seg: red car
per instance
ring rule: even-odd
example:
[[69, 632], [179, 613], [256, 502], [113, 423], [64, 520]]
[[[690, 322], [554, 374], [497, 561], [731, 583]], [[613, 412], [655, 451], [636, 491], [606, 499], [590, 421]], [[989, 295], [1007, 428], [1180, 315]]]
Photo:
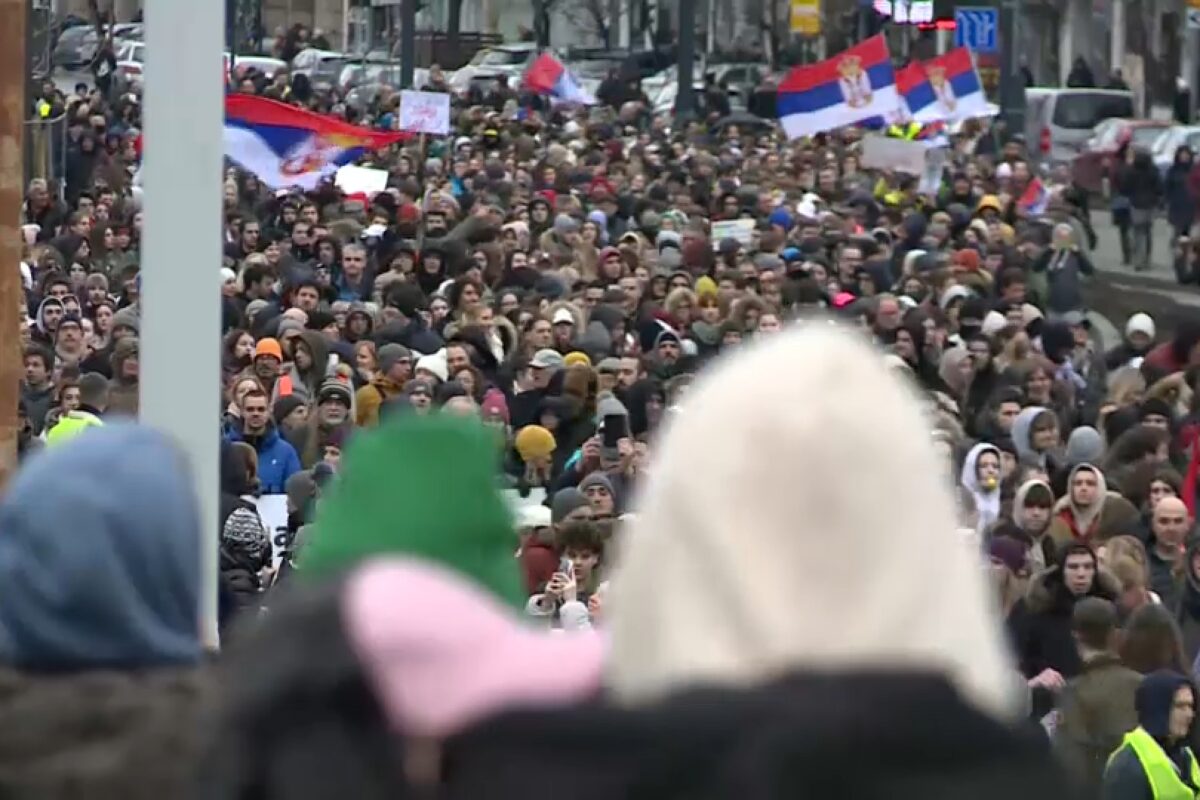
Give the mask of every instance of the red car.
[[1106, 194], [1113, 172], [1118, 151], [1127, 144], [1149, 150], [1161, 132], [1171, 125], [1169, 121], [1111, 118], [1103, 121], [1094, 128], [1092, 137], [1084, 146], [1084, 150], [1074, 158], [1071, 169], [1072, 179], [1077, 186], [1091, 193]]

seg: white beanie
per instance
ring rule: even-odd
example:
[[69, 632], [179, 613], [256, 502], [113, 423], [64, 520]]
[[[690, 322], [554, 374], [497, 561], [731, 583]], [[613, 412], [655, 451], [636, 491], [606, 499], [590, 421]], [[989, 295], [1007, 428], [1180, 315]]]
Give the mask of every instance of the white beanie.
[[1156, 335], [1156, 327], [1153, 318], [1149, 315], [1143, 312], [1138, 312], [1130, 317], [1125, 326], [1125, 334], [1127, 338], [1136, 332], [1141, 332], [1153, 340]]
[[445, 358], [436, 354], [423, 356], [417, 360], [414, 368], [414, 372], [425, 370], [437, 377], [442, 382], [448, 381], [448, 367]]

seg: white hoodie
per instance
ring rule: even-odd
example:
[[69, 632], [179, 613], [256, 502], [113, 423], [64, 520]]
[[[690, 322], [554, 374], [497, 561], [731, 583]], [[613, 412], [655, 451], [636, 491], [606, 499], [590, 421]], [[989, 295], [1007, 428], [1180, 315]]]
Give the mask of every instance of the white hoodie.
[[976, 707], [1009, 718], [1019, 703], [997, 613], [978, 557], [957, 536], [953, 501], [917, 398], [858, 334], [820, 320], [758, 342], [712, 368], [689, 391], [687, 408], [670, 421], [634, 522], [624, 536], [609, 600], [612, 644], [607, 680], [618, 699], [645, 703], [694, 683], [753, 687], [797, 671], [910, 667], [943, 673]]

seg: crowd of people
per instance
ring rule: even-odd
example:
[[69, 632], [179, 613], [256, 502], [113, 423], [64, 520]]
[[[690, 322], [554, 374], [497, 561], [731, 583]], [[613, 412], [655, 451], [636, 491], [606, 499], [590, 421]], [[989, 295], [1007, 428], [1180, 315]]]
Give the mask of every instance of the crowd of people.
[[[232, 163], [225, 174], [222, 303], [222, 405], [207, 422], [222, 442], [219, 530], [201, 531], [182, 458], [164, 437], [120, 420], [138, 413], [141, 193], [134, 184], [141, 109], [136, 95], [80, 87], [67, 97], [46, 86], [43, 99], [69, 114], [71, 150], [64, 182], [32, 181], [24, 210], [26, 321], [20, 471], [0, 507], [0, 795], [14, 797], [174, 797], [397, 797], [419, 792], [500, 798], [566, 786], [578, 798], [838, 795], [1064, 797], [1076, 786], [1111, 799], [1196, 796], [1193, 665], [1200, 653], [1200, 545], [1194, 522], [1200, 463], [1200, 321], [1163, 330], [1147, 312], [1122, 320], [1121, 341], [1101, 343], [1088, 324], [1089, 220], [1075, 190], [1050, 174], [1051, 205], [1035, 216], [1017, 202], [1040, 167], [984, 120], [955, 133], [940, 188], [921, 194], [916, 176], [862, 168], [858, 128], [787, 142], [775, 124], [675, 126], [630, 98], [589, 109], [554, 108], [516, 89], [454, 101], [452, 136], [371, 153], [363, 163], [389, 171], [388, 188], [364, 202], [326, 183], [313, 191], [271, 190]], [[270, 80], [248, 71], [235, 87], [370, 126], [394, 127], [399, 99], [384, 92], [363, 112], [285, 72]], [[206, 664], [195, 613], [203, 582], [196, 554], [205, 538], [219, 540], [222, 657]], [[271, 521], [262, 501], [283, 495], [287, 519]], [[1170, 220], [1186, 236], [1193, 218]]]

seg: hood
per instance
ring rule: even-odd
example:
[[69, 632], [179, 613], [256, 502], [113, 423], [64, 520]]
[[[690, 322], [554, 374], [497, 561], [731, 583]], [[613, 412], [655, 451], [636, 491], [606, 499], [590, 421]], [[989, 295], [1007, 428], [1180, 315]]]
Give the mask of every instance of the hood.
[[1034, 486], [1039, 485], [1044, 487], [1049, 491], [1052, 498], [1055, 497], [1053, 491], [1049, 484], [1044, 481], [1033, 479], [1025, 482], [1019, 486], [1014, 496], [1012, 507], [1012, 517], [1014, 522], [1019, 526], [1024, 527], [1024, 510], [1026, 498], [1028, 494]]
[[326, 373], [329, 361], [329, 349], [328, 342], [324, 335], [318, 331], [305, 330], [301, 332], [300, 337], [312, 356], [313, 364], [306, 379], [314, 388], [318, 388]]
[[90, 431], [35, 458], [15, 477], [0, 507], [0, 654], [0, 660], [18, 667], [52, 671], [192, 664], [200, 658], [198, 624], [200, 528], [199, 513], [184, 458], [166, 437], [146, 427], [110, 425]]
[[1069, 436], [1065, 454], [1067, 465], [1099, 462], [1103, 456], [1105, 451], [1103, 439], [1095, 428], [1088, 426], [1082, 426], [1073, 430]]
[[1184, 676], [1169, 670], [1159, 670], [1145, 676], [1137, 688], [1135, 695], [1135, 703], [1139, 724], [1153, 737], [1159, 740], [1167, 739], [1169, 731], [1169, 717], [1175, 693], [1183, 686], [1192, 686], [1191, 682]]
[[[1032, 614], [1039, 614], [1057, 610], [1067, 614], [1073, 607], [1075, 599], [1063, 584], [1061, 565], [1053, 565], [1036, 574], [1030, 579], [1025, 596], [1027, 610]], [[1103, 566], [1096, 570], [1092, 588], [1086, 596], [1102, 598], [1111, 602], [1116, 602], [1121, 592], [1120, 581]]]
[[[457, 572], [432, 563], [402, 559], [384, 559], [366, 565], [349, 578], [341, 599], [348, 637], [393, 728], [409, 735], [443, 738], [510, 707], [554, 706], [583, 701], [599, 691], [604, 648], [601, 636], [590, 631], [550, 632], [523, 626], [520, 619], [495, 596]], [[429, 608], [439, 608], [438, 614], [424, 613]]]
[[[815, 322], [749, 346], [737, 359], [720, 362], [691, 386], [685, 411], [675, 415], [664, 435], [612, 581], [612, 649], [607, 679], [619, 700], [645, 703], [689, 685], [758, 686], [790, 671], [875, 667], [933, 671], [946, 677], [977, 707], [1006, 718], [1017, 710], [1001, 630], [978, 557], [957, 537], [954, 505], [917, 396], [857, 333], [829, 324]], [[893, 506], [862, 502], [872, 496], [903, 496], [911, 501]], [[884, 408], [872, 400], [882, 395], [894, 399]], [[821, 614], [796, 613], [818, 606]]]
[[420, 557], [455, 569], [517, 608], [522, 605], [518, 567], [513, 557], [514, 528], [506, 506], [496, 488], [497, 473], [494, 436], [478, 421], [443, 415], [432, 416], [394, 415], [375, 430], [356, 436], [344, 454], [341, 473], [318, 505], [312, 538], [299, 557], [299, 575], [319, 579], [343, 571], [370, 556], [396, 554]]
[[139, 341], [137, 337], [127, 335], [115, 344], [111, 357], [111, 364], [114, 378], [121, 382], [125, 382], [121, 376], [124, 363], [128, 359], [139, 355]]
[[[1071, 468], [1067, 479], [1065, 495], [1056, 502], [1054, 509], [1056, 513], [1068, 508], [1076, 521], [1076, 528], [1081, 534], [1089, 530], [1094, 522], [1102, 513], [1108, 495], [1107, 484], [1103, 471], [1090, 463], [1081, 463]], [[1074, 478], [1079, 471], [1085, 469], [1093, 471], [1097, 480], [1097, 501], [1085, 509], [1079, 507], [1075, 503], [1071, 489]]]
[[1040, 406], [1030, 406], [1022, 410], [1014, 421], [1011, 430], [1011, 437], [1019, 457], [1023, 459], [1036, 458], [1037, 454], [1033, 449], [1031, 441], [1032, 425], [1037, 416], [1046, 409]]
[[39, 304], [35, 318], [35, 323], [37, 328], [41, 333], [46, 334], [50, 333], [46, 326], [44, 316], [44, 310], [48, 304], [56, 304], [62, 308], [62, 301], [57, 298], [51, 297], [45, 297]]
[[999, 461], [1001, 452], [992, 444], [981, 443], [974, 446], [969, 452], [963, 464], [960, 476], [960, 485], [970, 492], [975, 500], [978, 517], [978, 530], [981, 534], [1001, 516], [1001, 495], [999, 479], [990, 489], [981, 485], [977, 477], [977, 461], [985, 453], [993, 453]]

